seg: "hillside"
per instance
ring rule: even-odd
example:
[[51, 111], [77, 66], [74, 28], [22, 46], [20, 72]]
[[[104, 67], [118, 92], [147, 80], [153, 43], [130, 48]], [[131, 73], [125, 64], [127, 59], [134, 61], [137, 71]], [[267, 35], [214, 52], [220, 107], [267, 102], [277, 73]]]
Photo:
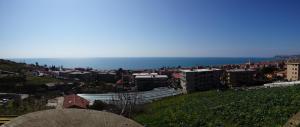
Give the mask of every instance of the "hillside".
[[9, 84], [13, 84], [23, 82], [24, 84], [31, 85], [43, 85], [46, 83], [58, 82], [61, 80], [47, 76], [41, 77], [33, 76], [30, 70], [39, 69], [41, 69], [41, 67], [33, 66], [26, 65], [25, 63], [18, 63], [8, 60], [6, 60], [0, 59], [0, 70], [4, 71], [13, 72], [17, 74], [14, 76], [8, 76], [0, 77], [0, 85]]
[[22, 63], [17, 63], [12, 61], [0, 59], [0, 70], [15, 72], [20, 72], [25, 69], [26, 69], [26, 64]]
[[213, 127], [218, 126], [224, 126], [228, 127], [235, 126], [252, 127], [257, 126], [272, 126], [272, 127], [284, 125], [288, 119], [300, 110], [300, 86], [293, 86], [295, 87], [262, 89], [249, 91], [236, 91], [230, 90], [222, 92], [214, 91], [201, 92], [169, 98], [146, 105], [145, 112], [136, 115], [133, 119], [142, 124], [147, 125], [147, 127], [188, 127], [211, 126]]

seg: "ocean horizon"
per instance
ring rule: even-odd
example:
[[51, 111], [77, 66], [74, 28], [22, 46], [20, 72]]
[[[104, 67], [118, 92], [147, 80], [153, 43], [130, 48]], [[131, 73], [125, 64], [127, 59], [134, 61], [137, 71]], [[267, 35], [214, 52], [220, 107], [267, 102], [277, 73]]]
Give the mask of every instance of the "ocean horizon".
[[101, 70], [106, 70], [119, 69], [119, 68], [136, 70], [143, 69], [156, 69], [164, 67], [175, 67], [182, 66], [180, 67], [203, 66], [212, 66], [228, 64], [240, 64], [245, 63], [249, 61], [254, 62], [269, 61], [275, 59], [272, 57], [268, 58], [268, 57], [263, 58], [261, 57], [100, 57], [96, 58], [97, 57], [93, 58], [14, 58], [8, 59], [16, 62], [30, 64], [35, 64], [36, 62], [40, 65], [55, 66], [62, 66], [66, 68], [78, 68], [76, 67], [86, 68], [88, 67]]

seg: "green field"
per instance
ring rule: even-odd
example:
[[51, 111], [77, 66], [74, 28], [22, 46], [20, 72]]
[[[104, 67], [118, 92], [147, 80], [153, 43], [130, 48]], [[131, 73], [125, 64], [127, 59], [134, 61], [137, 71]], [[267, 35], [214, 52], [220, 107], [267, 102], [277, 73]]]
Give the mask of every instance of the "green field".
[[294, 86], [295, 87], [261, 89], [259, 90], [239, 91], [230, 90], [224, 91], [214, 91], [200, 92], [168, 98], [149, 104], [145, 106], [145, 111], [136, 115], [133, 119], [138, 122], [149, 127], [190, 127], [209, 126], [214, 127], [219, 126], [232, 127], [230, 126], [252, 127], [265, 126], [270, 127], [283, 126], [291, 116], [300, 110], [300, 86]]
[[56, 83], [60, 82], [60, 80], [55, 78], [47, 77], [41, 77], [31, 76], [27, 76], [26, 79], [26, 84], [33, 85], [43, 85], [47, 83]]

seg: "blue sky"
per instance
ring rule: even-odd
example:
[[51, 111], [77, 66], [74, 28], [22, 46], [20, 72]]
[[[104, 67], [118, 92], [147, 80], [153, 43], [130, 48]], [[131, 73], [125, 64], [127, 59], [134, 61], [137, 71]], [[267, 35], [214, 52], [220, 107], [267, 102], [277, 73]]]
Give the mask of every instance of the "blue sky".
[[47, 57], [250, 57], [268, 57], [280, 54], [300, 54], [300, 0], [0, 0], [0, 58]]

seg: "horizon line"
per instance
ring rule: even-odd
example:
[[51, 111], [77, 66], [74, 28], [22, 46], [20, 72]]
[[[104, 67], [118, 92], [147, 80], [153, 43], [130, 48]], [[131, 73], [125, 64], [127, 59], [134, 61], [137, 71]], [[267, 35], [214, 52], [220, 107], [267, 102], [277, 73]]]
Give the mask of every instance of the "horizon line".
[[[0, 58], [1, 59], [82, 59], [99, 58], [274, 58], [275, 56], [268, 57], [266, 56], [239, 56], [241, 57], [235, 56], [129, 56], [131, 57], [125, 56], [121, 56], [115, 57], [117, 56], [107, 57], [104, 56], [100, 57], [12, 57]], [[276, 56], [278, 56], [277, 54]]]

